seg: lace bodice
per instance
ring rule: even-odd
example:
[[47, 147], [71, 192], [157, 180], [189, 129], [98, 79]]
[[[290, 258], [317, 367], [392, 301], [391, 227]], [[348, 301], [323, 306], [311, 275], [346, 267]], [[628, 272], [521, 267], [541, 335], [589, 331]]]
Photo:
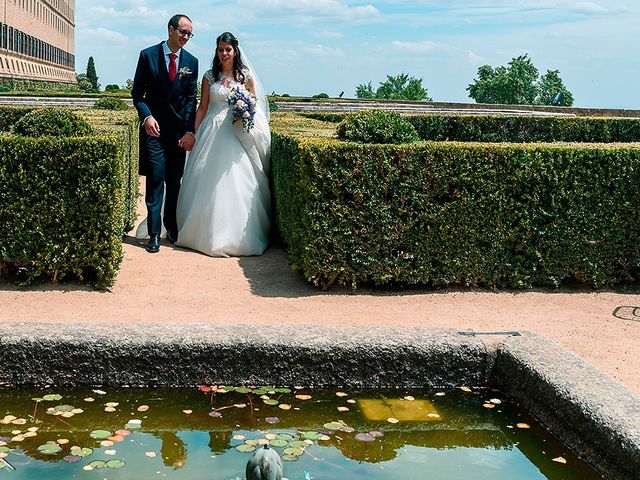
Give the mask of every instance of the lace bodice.
[[[237, 85], [241, 85], [241, 82], [239, 82], [234, 79], [230, 79], [224, 75], [216, 81], [214, 81], [212, 70], [208, 70], [203, 76], [209, 81], [210, 87], [209, 108], [214, 111], [215, 115], [224, 109], [228, 109], [229, 106], [227, 100], [230, 89]], [[251, 74], [247, 69], [243, 72], [245, 75], [245, 82], [251, 78]]]

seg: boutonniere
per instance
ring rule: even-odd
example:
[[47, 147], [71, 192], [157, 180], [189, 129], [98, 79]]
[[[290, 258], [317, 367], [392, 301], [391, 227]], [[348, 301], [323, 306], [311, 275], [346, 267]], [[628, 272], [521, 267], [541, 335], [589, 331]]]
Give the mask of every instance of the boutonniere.
[[185, 76], [190, 75], [193, 73], [188, 67], [183, 67], [179, 69], [179, 79], [182, 80]]

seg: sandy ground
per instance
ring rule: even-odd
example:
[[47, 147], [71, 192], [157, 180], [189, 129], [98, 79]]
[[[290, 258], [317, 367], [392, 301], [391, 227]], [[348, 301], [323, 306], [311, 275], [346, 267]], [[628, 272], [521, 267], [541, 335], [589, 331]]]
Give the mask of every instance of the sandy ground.
[[79, 284], [41, 285], [22, 291], [12, 285], [0, 283], [0, 321], [71, 322], [125, 322], [145, 324], [156, 322], [284, 324], [379, 325], [418, 325], [484, 332], [515, 331], [533, 331], [554, 339], [615, 378], [640, 396], [640, 316], [634, 316], [633, 306], [640, 307], [640, 295], [584, 291], [533, 291], [518, 293], [460, 290], [433, 291], [413, 290], [378, 291], [365, 289], [320, 291], [308, 285], [300, 275], [291, 271], [284, 250], [272, 247], [261, 257], [235, 258], [213, 258], [163, 243], [159, 254], [146, 253], [143, 242], [127, 236], [124, 243], [124, 259], [115, 285], [111, 291], [101, 292]]

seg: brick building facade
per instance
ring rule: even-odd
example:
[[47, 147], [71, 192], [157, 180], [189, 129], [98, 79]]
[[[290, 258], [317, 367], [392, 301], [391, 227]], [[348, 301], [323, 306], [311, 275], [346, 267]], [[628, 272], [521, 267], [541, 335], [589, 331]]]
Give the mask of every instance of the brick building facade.
[[0, 0], [0, 74], [0, 78], [71, 83], [75, 83], [74, 28], [75, 0]]

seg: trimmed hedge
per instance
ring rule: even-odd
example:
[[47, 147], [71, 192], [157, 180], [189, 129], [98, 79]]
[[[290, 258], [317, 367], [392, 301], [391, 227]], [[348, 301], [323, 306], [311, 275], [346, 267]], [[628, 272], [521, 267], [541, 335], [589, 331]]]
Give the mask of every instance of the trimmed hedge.
[[372, 284], [377, 285], [395, 284], [440, 286], [455, 285], [524, 288], [536, 285], [556, 287], [564, 282], [575, 281], [599, 287], [637, 281], [640, 263], [640, 147], [619, 145], [541, 144], [476, 144], [425, 142], [408, 145], [365, 145], [329, 139], [294, 136], [276, 126], [273, 130], [272, 157], [278, 228], [287, 245], [292, 265], [316, 286]]
[[91, 135], [93, 131], [90, 125], [72, 111], [68, 109], [51, 107], [52, 108], [39, 108], [29, 112], [20, 118], [12, 127], [11, 131], [18, 135], [33, 137], [53, 136], [57, 137], [84, 136]]
[[89, 137], [48, 137], [36, 138], [5, 134], [0, 136], [0, 269], [15, 273], [27, 284], [41, 277], [47, 277], [54, 281], [64, 278], [86, 279], [101, 287], [109, 287], [114, 281], [122, 256], [121, 236], [135, 224], [138, 187], [137, 158], [138, 154], [137, 117], [134, 112], [119, 112], [85, 109], [75, 111], [91, 125], [96, 134]]
[[46, 276], [54, 281], [67, 277], [90, 280], [103, 287], [112, 285], [122, 257], [121, 243], [124, 215], [122, 171], [123, 165], [122, 147], [114, 137], [35, 138], [3, 135], [0, 139], [0, 255], [0, 264], [17, 271], [29, 283], [41, 276]]
[[0, 106], [0, 132], [9, 132], [15, 123], [16, 123], [24, 116], [30, 112], [36, 110], [36, 107], [28, 107], [4, 106]]
[[415, 142], [420, 140], [414, 126], [398, 113], [393, 111], [377, 109], [361, 111], [346, 117], [337, 127], [337, 134], [340, 139], [365, 143], [377, 143], [398, 144]]
[[[415, 128], [421, 139], [439, 141], [508, 142], [524, 143], [531, 142], [576, 142], [615, 143], [640, 142], [640, 118], [531, 116], [485, 115], [455, 115], [421, 114], [404, 116]], [[303, 112], [305, 117], [333, 123], [339, 123], [350, 114], [317, 112]]]

